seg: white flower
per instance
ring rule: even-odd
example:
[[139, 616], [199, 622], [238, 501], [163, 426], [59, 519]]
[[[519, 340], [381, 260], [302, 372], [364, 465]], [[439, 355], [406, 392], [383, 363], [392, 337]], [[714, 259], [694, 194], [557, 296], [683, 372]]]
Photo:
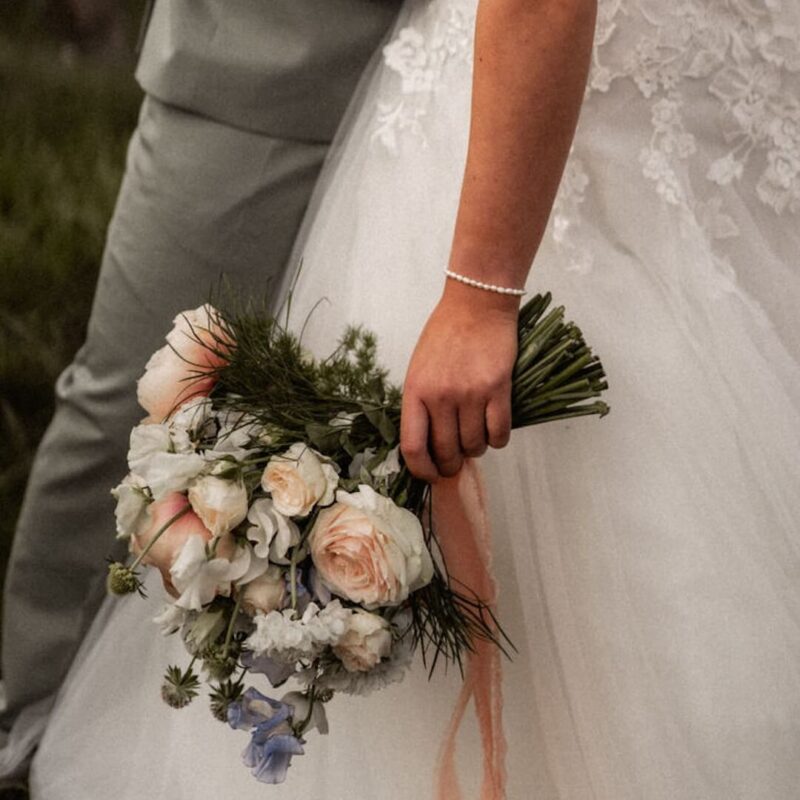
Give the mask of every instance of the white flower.
[[188, 499], [194, 511], [214, 536], [219, 536], [230, 531], [246, 518], [248, 511], [248, 495], [245, 487], [240, 481], [230, 481], [207, 474], [195, 481], [188, 490]]
[[179, 409], [169, 420], [168, 427], [175, 452], [182, 453], [191, 453], [195, 451], [195, 440], [213, 432], [209, 430], [212, 417], [212, 404], [209, 398], [203, 397], [194, 397], [181, 405]]
[[333, 501], [335, 491], [338, 484], [338, 476], [334, 466], [303, 442], [297, 442], [283, 453], [270, 459], [262, 476], [262, 485], [265, 491], [270, 493], [278, 511], [288, 516], [306, 516], [316, 504], [327, 505]]
[[352, 612], [342, 607], [339, 600], [334, 600], [321, 610], [314, 602], [310, 602], [299, 619], [295, 610], [271, 611], [265, 615], [258, 613], [254, 619], [256, 629], [245, 642], [245, 646], [259, 656], [265, 655], [289, 663], [300, 661], [312, 661], [326, 646], [336, 644], [347, 628], [348, 618]]
[[111, 494], [117, 500], [115, 511], [117, 538], [128, 538], [143, 525], [147, 517], [147, 510], [151, 500], [147, 492], [146, 484], [141, 477], [131, 473], [126, 476], [118, 486], [111, 490]]
[[265, 614], [280, 609], [283, 604], [286, 594], [286, 585], [283, 575], [283, 571], [277, 566], [271, 565], [258, 577], [248, 582], [240, 589], [241, 595], [241, 606], [243, 611], [251, 616], [258, 612]]
[[298, 527], [293, 521], [276, 510], [275, 504], [271, 498], [260, 498], [253, 503], [247, 515], [247, 519], [254, 524], [247, 530], [247, 538], [253, 543], [255, 555], [261, 558], [270, 558], [277, 563], [287, 563], [286, 555], [289, 549], [300, 542], [300, 531]]
[[320, 734], [327, 734], [329, 729], [325, 707], [325, 704], [321, 702], [316, 702], [310, 708], [310, 699], [306, 694], [296, 691], [290, 691], [283, 695], [280, 701], [293, 706], [293, 719], [298, 720], [303, 720], [307, 718], [310, 710], [311, 715], [309, 723], [305, 730], [308, 731], [316, 728]]
[[226, 456], [241, 461], [249, 457], [255, 450], [252, 446], [253, 442], [263, 442], [264, 429], [252, 416], [241, 412], [234, 412], [226, 409], [217, 413], [216, 417], [219, 427], [216, 439], [212, 449], [205, 451], [204, 456], [209, 460], [214, 460]]
[[352, 673], [343, 667], [329, 666], [320, 674], [319, 670], [314, 668], [302, 670], [295, 675], [300, 683], [307, 685], [313, 681], [318, 688], [354, 695], [366, 695], [374, 691], [382, 689], [391, 684], [402, 681], [408, 668], [412, 663], [414, 651], [413, 644], [413, 637], [407, 630], [410, 620], [407, 611], [396, 616], [393, 624], [394, 630], [405, 631], [405, 635], [394, 639], [389, 655], [371, 669], [365, 672], [357, 671]]
[[332, 418], [328, 422], [329, 427], [336, 429], [349, 429], [352, 425], [353, 422], [362, 412], [348, 412], [340, 411]]
[[128, 461], [131, 472], [137, 474], [150, 489], [155, 500], [159, 500], [169, 493], [186, 490], [193, 479], [202, 472], [207, 463], [198, 453], [174, 453], [168, 425], [162, 424], [143, 424], [137, 426], [131, 431]]
[[388, 657], [391, 650], [392, 638], [387, 620], [378, 615], [364, 610], [356, 609], [351, 613], [346, 630], [333, 649], [346, 669], [351, 672], [364, 672], [373, 668], [384, 658]]
[[400, 507], [389, 498], [379, 494], [366, 484], [361, 484], [357, 492], [338, 491], [335, 504], [320, 511], [308, 538], [312, 559], [322, 581], [332, 592], [368, 608], [401, 604], [409, 593], [427, 584], [433, 575], [433, 563], [425, 542], [420, 521], [410, 510]]
[[399, 472], [401, 468], [399, 460], [399, 445], [386, 452], [386, 457], [368, 472], [365, 465], [375, 457], [376, 452], [375, 448], [368, 447], [357, 453], [352, 459], [348, 469], [349, 478], [358, 478], [369, 481], [370, 475], [374, 478], [388, 480], [395, 474]]
[[190, 614], [186, 609], [179, 607], [172, 603], [165, 603], [158, 615], [152, 619], [159, 627], [162, 634], [166, 636], [174, 633], [181, 629]]
[[232, 582], [239, 579], [249, 566], [250, 560], [249, 548], [243, 548], [238, 551], [232, 560], [218, 557], [208, 558], [205, 541], [201, 536], [193, 535], [188, 538], [181, 551], [170, 569], [172, 583], [180, 594], [175, 604], [180, 607], [199, 611], [217, 595], [229, 596]]
[[389, 450], [384, 460], [380, 462], [377, 466], [372, 469], [373, 476], [380, 478], [389, 478], [393, 475], [400, 472], [401, 468], [399, 460], [399, 446], [396, 446]]
[[365, 464], [369, 462], [374, 456], [376, 451], [373, 447], [366, 447], [363, 451], [357, 452], [353, 457], [348, 467], [348, 478], [355, 479], [360, 478], [368, 481], [369, 477]]

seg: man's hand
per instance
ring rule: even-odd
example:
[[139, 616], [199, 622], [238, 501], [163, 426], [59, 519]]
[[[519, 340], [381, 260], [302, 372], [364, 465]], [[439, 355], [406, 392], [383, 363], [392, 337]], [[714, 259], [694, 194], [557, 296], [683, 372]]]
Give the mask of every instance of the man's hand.
[[498, 448], [507, 445], [511, 427], [511, 377], [517, 353], [517, 320], [519, 299], [463, 285], [449, 279], [442, 297], [426, 323], [412, 356], [404, 383], [401, 423], [401, 451], [410, 470], [417, 477], [433, 482], [441, 476], [452, 476], [458, 472], [465, 456], [480, 456], [488, 446]]

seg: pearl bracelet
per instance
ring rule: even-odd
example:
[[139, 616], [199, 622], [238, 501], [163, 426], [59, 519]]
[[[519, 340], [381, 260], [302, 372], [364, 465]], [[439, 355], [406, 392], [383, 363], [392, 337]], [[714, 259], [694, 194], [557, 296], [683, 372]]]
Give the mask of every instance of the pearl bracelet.
[[525, 289], [521, 289], [490, 284], [468, 277], [445, 268], [444, 272], [447, 277], [452, 278], [462, 283], [481, 289], [507, 295], [522, 296], [527, 293]]

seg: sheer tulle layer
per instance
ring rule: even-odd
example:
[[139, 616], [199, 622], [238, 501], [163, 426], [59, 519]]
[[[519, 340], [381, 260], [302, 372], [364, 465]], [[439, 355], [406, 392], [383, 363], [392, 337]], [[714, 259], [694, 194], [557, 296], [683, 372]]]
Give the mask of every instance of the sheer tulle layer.
[[[529, 281], [531, 291], [550, 289], [602, 357], [610, 379], [612, 415], [516, 432], [508, 449], [487, 453], [482, 462], [490, 504], [500, 615], [520, 653], [503, 667], [509, 799], [670, 800], [674, 798], [793, 800], [800, 781], [800, 570], [797, 454], [800, 450], [800, 388], [796, 329], [783, 298], [800, 296], [800, 278], [793, 263], [800, 237], [782, 218], [768, 216], [744, 185], [727, 189], [741, 234], [720, 248], [681, 206], [666, 205], [643, 175], [637, 155], [651, 133], [649, 109], [623, 87], [587, 102], [575, 148], [591, 178], [575, 234], [594, 256], [594, 269], [582, 275], [572, 269], [567, 252], [546, 236]], [[282, 787], [259, 787], [238, 760], [247, 738], [214, 722], [201, 702], [175, 713], [158, 699], [159, 675], [182, 651], [179, 641], [160, 639], [149, 621], [158, 604], [133, 598], [103, 612], [66, 686], [36, 761], [33, 785], [36, 800], [167, 795], [176, 799], [217, 796], [381, 800], [433, 797], [436, 754], [460, 686], [455, 671], [428, 681], [420, 664], [404, 683], [369, 697], [333, 700], [330, 737], [313, 736]], [[295, 255], [304, 261], [293, 291], [291, 318], [298, 330], [314, 307], [303, 334], [312, 352], [327, 353], [348, 322], [361, 322], [378, 333], [381, 356], [399, 382], [423, 322], [438, 298], [448, 254], [466, 143], [469, 96], [469, 70], [452, 70], [431, 96], [424, 137], [402, 137], [394, 156], [372, 138], [375, 107], [390, 93], [393, 76], [380, 68], [365, 86]], [[458, 740], [458, 766], [466, 796], [478, 795], [482, 746], [472, 710]], [[429, 9], [410, 6], [411, 21], [424, 25]], [[712, 132], [698, 146], [715, 148]]]

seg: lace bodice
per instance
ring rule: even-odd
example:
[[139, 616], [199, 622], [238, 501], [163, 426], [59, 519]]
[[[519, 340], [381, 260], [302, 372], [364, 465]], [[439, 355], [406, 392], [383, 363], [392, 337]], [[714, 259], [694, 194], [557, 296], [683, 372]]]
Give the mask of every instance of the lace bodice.
[[[702, 225], [713, 239], [736, 237], [740, 230], [726, 206], [725, 187], [756, 194], [759, 202], [780, 216], [800, 211], [800, 12], [788, 6], [793, 0], [600, 0], [593, 57], [585, 101], [588, 110], [616, 91], [633, 92], [644, 125], [639, 160], [642, 173], [662, 199]], [[395, 153], [402, 136], [412, 136], [424, 142], [433, 97], [471, 62], [475, 0], [435, 0], [420, 7], [383, 49], [385, 65], [397, 80], [378, 103], [373, 139]], [[564, 176], [553, 212], [552, 236], [571, 249], [574, 269], [590, 269], [591, 259], [570, 234], [591, 179], [584, 168], [579, 135]]]

